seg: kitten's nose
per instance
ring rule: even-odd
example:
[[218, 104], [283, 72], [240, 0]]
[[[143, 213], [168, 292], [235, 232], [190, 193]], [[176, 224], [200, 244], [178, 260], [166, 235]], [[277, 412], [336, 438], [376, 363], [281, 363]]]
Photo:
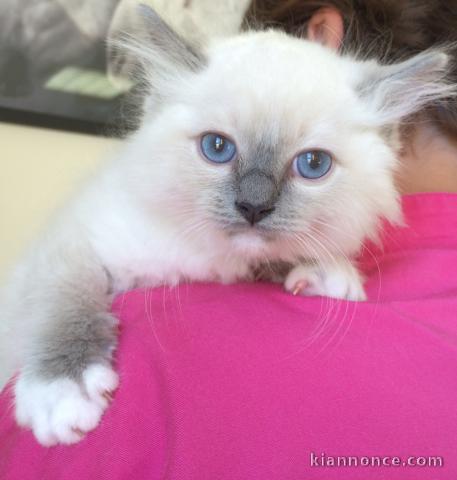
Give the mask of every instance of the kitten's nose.
[[264, 204], [260, 205], [254, 205], [248, 202], [236, 202], [235, 205], [237, 209], [246, 220], [252, 225], [253, 225], [272, 213], [274, 211], [274, 207], [270, 207]]
[[275, 210], [275, 204], [279, 194], [274, 178], [271, 174], [256, 168], [245, 173], [239, 177], [237, 195], [235, 201], [235, 207], [244, 218], [252, 225], [256, 224], [269, 215]]

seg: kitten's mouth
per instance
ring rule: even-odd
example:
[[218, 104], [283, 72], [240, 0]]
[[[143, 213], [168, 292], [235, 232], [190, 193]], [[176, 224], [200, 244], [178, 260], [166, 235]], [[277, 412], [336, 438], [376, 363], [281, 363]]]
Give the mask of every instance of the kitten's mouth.
[[256, 225], [252, 226], [247, 224], [238, 224], [225, 229], [229, 237], [233, 238], [237, 237], [254, 238], [260, 239], [266, 242], [271, 241], [275, 238], [275, 232], [271, 229], [261, 225]]

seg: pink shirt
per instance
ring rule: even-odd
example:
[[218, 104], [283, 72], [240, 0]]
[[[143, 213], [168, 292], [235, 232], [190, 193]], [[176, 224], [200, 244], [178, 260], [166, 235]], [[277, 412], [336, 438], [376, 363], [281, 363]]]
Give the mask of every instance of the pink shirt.
[[[99, 427], [78, 445], [45, 449], [35, 442], [30, 432], [15, 427], [11, 407], [11, 395], [7, 389], [0, 398], [0, 479], [5, 480], [69, 479], [112, 480], [124, 479], [229, 480], [302, 480], [321, 479], [457, 480], [457, 194], [422, 194], [403, 198], [409, 229], [387, 229], [383, 253], [371, 246], [360, 262], [367, 277], [368, 302], [358, 303], [288, 296], [278, 285], [183, 285], [178, 288], [131, 292], [118, 298], [114, 306], [123, 323], [117, 361], [122, 383]], [[406, 463], [442, 463], [442, 467], [402, 465]], [[322, 466], [332, 462], [360, 464], [352, 467]], [[391, 466], [361, 466], [367, 462]]]

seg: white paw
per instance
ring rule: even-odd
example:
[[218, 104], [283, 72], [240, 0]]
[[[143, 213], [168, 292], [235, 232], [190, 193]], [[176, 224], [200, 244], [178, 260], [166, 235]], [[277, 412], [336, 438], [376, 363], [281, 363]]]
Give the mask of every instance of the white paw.
[[321, 266], [317, 264], [313, 264], [299, 265], [292, 269], [287, 276], [284, 285], [286, 290], [294, 294], [310, 296], [316, 295], [355, 301], [361, 301], [366, 300], [366, 295], [363, 286], [361, 276], [354, 266], [347, 262], [342, 262], [331, 265]]
[[70, 444], [80, 441], [86, 433], [95, 428], [98, 424], [104, 411], [110, 402], [112, 393], [118, 387], [118, 376], [112, 369], [103, 365], [92, 365], [86, 369], [80, 383], [68, 378], [61, 378], [48, 382], [21, 374], [15, 386], [16, 408], [16, 420], [22, 426], [30, 427], [39, 443], [45, 446], [51, 446], [59, 443]]

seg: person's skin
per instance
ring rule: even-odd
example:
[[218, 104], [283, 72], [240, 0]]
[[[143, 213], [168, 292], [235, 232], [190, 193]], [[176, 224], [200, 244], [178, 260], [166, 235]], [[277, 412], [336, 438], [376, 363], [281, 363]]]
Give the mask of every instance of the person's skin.
[[457, 139], [445, 135], [429, 122], [416, 125], [405, 147], [397, 177], [397, 185], [401, 193], [440, 192], [457, 193]]
[[[408, 140], [404, 146], [401, 161], [397, 175], [397, 186], [402, 194], [407, 194], [425, 192], [442, 192], [457, 193], [457, 138], [452, 138], [444, 134], [428, 119], [421, 119], [410, 130], [408, 134]], [[344, 26], [342, 17], [339, 11], [333, 7], [325, 7], [317, 11], [309, 21], [307, 30], [308, 38], [321, 43], [333, 49], [338, 49], [342, 42], [344, 34]]]

